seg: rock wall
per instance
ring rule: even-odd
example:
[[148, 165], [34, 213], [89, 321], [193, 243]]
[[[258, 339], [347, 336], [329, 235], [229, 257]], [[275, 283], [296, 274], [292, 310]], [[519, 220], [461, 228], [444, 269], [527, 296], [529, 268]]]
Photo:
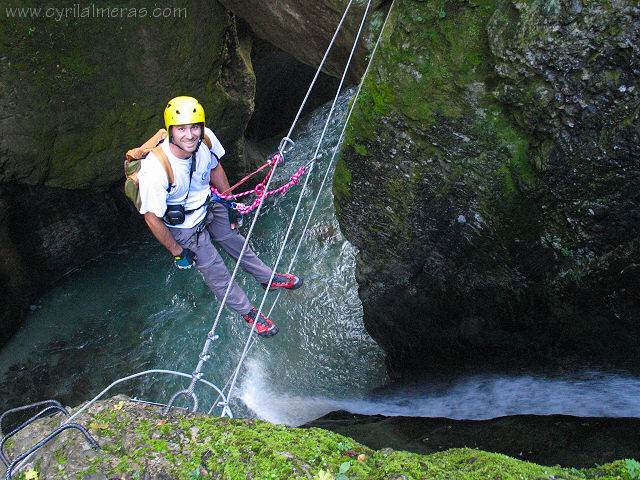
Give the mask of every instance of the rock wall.
[[621, 458], [638, 458], [640, 451], [640, 418], [579, 417], [563, 415], [513, 415], [484, 420], [454, 420], [446, 418], [431, 418], [352, 414], [344, 411], [335, 411], [315, 420], [304, 426], [323, 428], [351, 438], [373, 449], [390, 448], [425, 455], [463, 446], [504, 454], [518, 459], [543, 465], [561, 465], [565, 467], [588, 468], [595, 464], [602, 464]]
[[26, 10], [22, 2], [13, 0], [4, 3], [0, 25], [0, 166], [0, 203], [3, 207], [0, 222], [0, 286], [5, 293], [0, 318], [0, 342], [10, 335], [30, 299], [62, 274], [129, 236], [141, 225], [120, 192], [123, 152], [147, 139], [163, 124], [162, 113], [168, 99], [185, 93], [197, 97], [206, 108], [208, 122], [226, 146], [229, 160], [225, 165], [231, 179], [249, 167], [235, 159], [242, 158], [243, 132], [253, 110], [255, 80], [250, 61], [250, 32], [239, 30], [232, 14], [215, 1], [189, 1], [179, 7], [159, 9], [156, 3], [140, 0], [118, 8], [103, 0], [85, 6], [71, 0]]
[[351, 120], [333, 185], [341, 229], [359, 249], [357, 276], [368, 331], [386, 349], [392, 375], [418, 372], [435, 362], [461, 363], [496, 362], [511, 364], [517, 359], [564, 360], [571, 357], [623, 361], [638, 357], [640, 265], [640, 147], [639, 39], [640, 9], [634, 2], [468, 0], [440, 2], [416, 0], [396, 3], [379, 52]]
[[[317, 67], [320, 63], [349, 2], [345, 0], [221, 0], [221, 3], [245, 20], [251, 27], [256, 35], [290, 54], [300, 62]], [[367, 3], [365, 0], [354, 0], [351, 4], [350, 8], [325, 64], [324, 70], [331, 75], [339, 78], [342, 74]], [[371, 43], [365, 39], [356, 53], [351, 70], [351, 79], [357, 81], [363, 73], [366, 63], [367, 46]], [[368, 25], [374, 30], [384, 10], [379, 8], [384, 2], [380, 0], [374, 0], [371, 4]]]
[[[258, 141], [286, 133], [290, 127], [316, 73], [316, 69], [299, 62], [288, 53], [261, 39], [255, 38], [252, 44], [252, 52], [251, 59], [256, 78], [255, 108], [245, 131], [245, 138]], [[339, 84], [339, 80], [324, 73], [320, 73], [302, 112], [303, 116], [309, 114], [316, 108], [334, 97]]]
[[81, 11], [73, 2], [64, 2], [51, 13], [70, 11], [58, 21], [47, 17], [48, 9], [28, 18], [8, 17], [2, 24], [3, 61], [0, 73], [1, 123], [0, 153], [4, 167], [0, 176], [1, 183], [14, 182], [72, 189], [87, 188], [103, 190], [120, 178], [122, 165], [113, 159], [122, 157], [122, 151], [139, 144], [163, 125], [162, 112], [168, 99], [183, 93], [190, 93], [199, 99], [207, 109], [209, 123], [225, 143], [236, 150], [253, 107], [254, 79], [249, 60], [250, 46], [248, 38], [239, 37], [232, 16], [215, 2], [193, 1], [163, 17], [153, 18], [154, 3], [138, 1], [107, 16], [98, 9], [110, 12], [107, 1]]

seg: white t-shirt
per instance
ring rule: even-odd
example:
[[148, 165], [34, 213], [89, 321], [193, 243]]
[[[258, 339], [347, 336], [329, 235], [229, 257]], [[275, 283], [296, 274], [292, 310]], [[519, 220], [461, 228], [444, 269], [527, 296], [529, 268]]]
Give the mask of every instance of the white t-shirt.
[[168, 205], [184, 205], [186, 211], [193, 210], [185, 215], [185, 220], [182, 224], [172, 226], [176, 228], [189, 228], [193, 227], [202, 221], [206, 214], [205, 201], [210, 192], [209, 183], [211, 170], [218, 165], [218, 159], [225, 155], [225, 150], [217, 138], [209, 128], [205, 128], [205, 133], [212, 143], [212, 149], [208, 149], [203, 140], [196, 154], [196, 166], [189, 185], [189, 174], [191, 170], [191, 158], [183, 159], [172, 155], [167, 138], [160, 144], [172, 167], [174, 178], [174, 183], [170, 190], [166, 172], [160, 162], [153, 153], [149, 153], [146, 158], [142, 160], [138, 178], [141, 201], [140, 214], [151, 212], [160, 218], [164, 216]]

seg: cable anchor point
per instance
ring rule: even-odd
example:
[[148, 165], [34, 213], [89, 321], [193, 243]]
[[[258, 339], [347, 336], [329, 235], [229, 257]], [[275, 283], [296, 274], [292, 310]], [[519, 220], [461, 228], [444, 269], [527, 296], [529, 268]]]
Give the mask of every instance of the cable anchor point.
[[278, 150], [283, 153], [288, 153], [294, 149], [295, 147], [295, 142], [287, 136], [283, 137], [279, 145]]

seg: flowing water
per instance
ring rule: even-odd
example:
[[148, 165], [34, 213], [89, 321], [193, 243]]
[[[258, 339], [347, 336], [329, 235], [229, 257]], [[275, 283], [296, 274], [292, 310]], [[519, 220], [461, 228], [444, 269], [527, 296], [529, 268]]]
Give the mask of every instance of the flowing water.
[[[341, 408], [355, 413], [480, 419], [512, 414], [570, 414], [588, 416], [640, 416], [640, 380], [624, 372], [592, 370], [558, 374], [478, 374], [431, 377], [415, 384], [396, 387], [387, 386], [383, 353], [365, 332], [354, 274], [356, 249], [341, 235], [334, 213], [330, 183], [325, 188], [293, 269], [306, 282], [300, 290], [283, 293], [270, 317], [280, 325], [280, 333], [274, 338], [257, 340], [243, 366], [231, 404], [235, 416], [254, 416], [277, 423], [300, 424]], [[35, 304], [24, 326], [0, 353], [0, 410], [50, 398], [59, 399], [72, 406], [91, 398], [116, 379], [148, 369], [169, 369], [191, 374], [220, 305], [195, 270], [176, 270], [167, 252], [150, 236], [109, 252], [69, 275]], [[300, 192], [302, 181], [284, 196], [269, 196], [252, 236], [252, 247], [266, 263], [273, 266]], [[249, 329], [237, 313], [225, 308], [216, 332], [220, 337], [211, 347], [212, 359], [204, 365], [204, 378], [223, 388], [240, 357]], [[343, 95], [320, 153], [317, 170], [311, 175], [308, 193], [303, 196], [301, 212], [279, 270], [286, 270], [337, 140], [350, 94]], [[330, 107], [324, 105], [303, 122], [293, 136], [298, 144], [272, 185], [280, 185], [311, 158]], [[120, 393], [165, 403], [173, 393], [189, 384], [188, 380], [158, 373], [119, 385], [108, 394]], [[257, 307], [264, 292], [254, 279], [240, 271], [237, 279]], [[205, 411], [217, 396], [214, 391], [200, 386], [195, 390]], [[274, 151], [278, 140], [264, 145], [265, 151]], [[245, 234], [250, 222], [248, 217], [243, 228]]]

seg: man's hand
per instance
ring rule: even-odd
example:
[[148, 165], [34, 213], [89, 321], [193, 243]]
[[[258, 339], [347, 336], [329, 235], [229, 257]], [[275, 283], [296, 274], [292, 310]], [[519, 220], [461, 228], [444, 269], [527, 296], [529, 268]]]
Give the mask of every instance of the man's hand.
[[180, 254], [174, 257], [174, 262], [176, 267], [182, 269], [187, 269], [192, 267], [195, 263], [196, 258], [197, 258], [195, 253], [189, 249], [183, 249]]

